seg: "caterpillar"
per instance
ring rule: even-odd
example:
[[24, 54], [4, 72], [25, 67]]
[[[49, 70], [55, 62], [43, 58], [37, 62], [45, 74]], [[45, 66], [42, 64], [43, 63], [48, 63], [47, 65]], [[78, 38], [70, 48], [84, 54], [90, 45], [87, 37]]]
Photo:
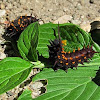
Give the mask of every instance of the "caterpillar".
[[53, 63], [54, 64], [53, 69], [55, 70], [59, 69], [63, 69], [63, 70], [67, 71], [68, 68], [72, 68], [73, 69], [74, 67], [77, 68], [79, 63], [84, 65], [84, 62], [89, 62], [89, 59], [91, 59], [95, 53], [99, 53], [97, 52], [95, 52], [92, 47], [93, 46], [89, 47], [89, 44], [86, 48], [84, 45], [83, 49], [79, 50], [81, 49], [79, 47], [78, 50], [74, 51], [76, 50], [74, 48], [73, 52], [66, 52], [64, 51], [64, 47], [66, 44], [66, 40], [61, 40], [60, 34], [59, 31], [59, 23], [58, 25], [58, 33], [59, 39], [56, 38], [54, 41], [50, 40], [49, 43], [50, 41], [50, 45], [47, 45], [49, 50], [49, 58]]
[[36, 19], [36, 17], [28, 16], [21, 16], [19, 17], [10, 23], [10, 25], [7, 29], [6, 32], [6, 36], [10, 36], [8, 37], [15, 39], [16, 41], [19, 37], [22, 31], [30, 24], [39, 20], [40, 19]]

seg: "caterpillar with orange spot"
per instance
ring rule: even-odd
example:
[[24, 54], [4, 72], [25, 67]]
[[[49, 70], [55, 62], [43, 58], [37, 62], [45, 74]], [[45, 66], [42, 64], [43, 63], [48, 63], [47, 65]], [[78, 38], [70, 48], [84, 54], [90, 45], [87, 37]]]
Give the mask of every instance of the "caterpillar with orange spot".
[[36, 17], [29, 16], [25, 15], [27, 16], [21, 16], [16, 19], [10, 23], [10, 25], [6, 30], [6, 36], [10, 36], [8, 37], [15, 39], [13, 40], [17, 40], [24, 29], [29, 25], [34, 22], [38, 21], [40, 19], [36, 19]]
[[50, 40], [49, 43], [50, 41], [50, 45], [48, 45], [49, 53], [49, 58], [54, 64], [53, 69], [55, 70], [59, 69], [63, 69], [63, 70], [67, 71], [68, 68], [72, 68], [73, 70], [74, 66], [76, 69], [79, 63], [82, 64], [85, 62], [89, 62], [89, 59], [91, 59], [95, 53], [99, 53], [97, 52], [95, 52], [92, 47], [93, 46], [89, 47], [89, 44], [86, 48], [84, 45], [83, 49], [79, 50], [81, 49], [79, 47], [78, 50], [75, 51], [75, 48], [71, 54], [70, 50], [69, 52], [65, 52], [63, 47], [66, 45], [66, 40], [64, 40], [62, 41], [60, 36], [59, 29], [59, 23], [58, 25], [58, 33], [59, 39], [56, 38], [54, 41]]

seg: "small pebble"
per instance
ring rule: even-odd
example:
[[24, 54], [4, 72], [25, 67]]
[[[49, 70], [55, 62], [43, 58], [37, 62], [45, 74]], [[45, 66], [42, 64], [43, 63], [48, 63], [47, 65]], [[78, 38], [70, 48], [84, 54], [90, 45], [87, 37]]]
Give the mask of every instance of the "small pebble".
[[86, 23], [88, 24], [80, 24], [80, 29], [81, 27], [84, 31], [89, 32], [90, 32], [91, 28], [91, 27], [90, 23]]
[[84, 15], [82, 15], [81, 17], [83, 20], [84, 16]]
[[49, 12], [50, 10], [50, 12], [54, 9], [48, 9]]
[[4, 3], [2, 3], [1, 2], [0, 7], [2, 10], [6, 8], [5, 7]]
[[40, 68], [39, 70], [35, 68], [34, 70], [33, 68], [33, 75], [34, 75], [40, 72]]
[[89, 4], [89, 0], [80, 0], [81, 5], [83, 5], [84, 6]]
[[9, 92], [6, 92], [7, 96], [13, 96], [15, 94], [11, 91], [7, 91]]
[[4, 29], [0, 28], [0, 34], [3, 35], [5, 31]]
[[14, 96], [9, 96], [11, 97], [7, 98], [7, 100], [14, 100]]
[[31, 95], [32, 97], [33, 98], [37, 98], [35, 97], [39, 96], [39, 94], [34, 92], [33, 91]]
[[17, 88], [16, 91], [13, 93], [17, 93], [15, 94], [19, 93], [19, 91]]
[[71, 23], [78, 25], [82, 22], [79, 20], [71, 20]]
[[44, 86], [43, 85], [41, 82], [34, 82], [36, 83], [31, 83], [30, 87], [33, 91], [34, 90], [38, 89]]
[[93, 19], [92, 22], [95, 21], [100, 21], [100, 17], [97, 17]]
[[10, 91], [14, 93], [15, 89], [13, 89]]
[[[31, 93], [36, 97], [40, 95], [38, 94], [40, 93], [36, 92]], [[32, 97], [33, 97], [33, 96], [32, 95]]]
[[5, 54], [1, 52], [0, 53], [0, 59], [2, 59], [6, 58], [6, 54]]
[[42, 21], [39, 22], [40, 25], [45, 23]]
[[0, 45], [2, 42], [2, 40], [0, 40]]
[[24, 89], [22, 88], [18, 88], [18, 91], [22, 91]]
[[6, 9], [10, 9], [9, 10], [11, 9], [14, 10], [12, 9], [13, 7], [12, 3], [7, 3], [7, 5]]
[[77, 7], [78, 10], [81, 10], [82, 8], [82, 7], [79, 2], [76, 7]]
[[0, 10], [0, 17], [1, 17], [5, 16], [6, 12], [6, 10]]
[[7, 97], [6, 93], [5, 92], [4, 94], [0, 95], [0, 99], [3, 100], [8, 100], [6, 99]]
[[65, 12], [69, 9], [65, 7], [63, 9], [64, 13]]
[[58, 24], [59, 21], [59, 24], [61, 24], [69, 22], [72, 18], [73, 17], [69, 15], [65, 15], [59, 18], [52, 23], [57, 24]]
[[20, 3], [23, 4], [27, 3], [27, 0], [20, 0]]

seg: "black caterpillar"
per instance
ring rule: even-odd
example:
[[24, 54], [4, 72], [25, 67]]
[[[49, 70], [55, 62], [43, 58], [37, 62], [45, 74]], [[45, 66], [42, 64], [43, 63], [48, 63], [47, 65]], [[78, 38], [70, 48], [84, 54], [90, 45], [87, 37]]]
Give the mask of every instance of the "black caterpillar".
[[6, 32], [6, 36], [10, 36], [9, 37], [14, 39], [17, 40], [24, 29], [29, 25], [34, 22], [38, 21], [40, 19], [36, 19], [36, 17], [28, 16], [21, 16], [19, 17], [15, 20], [11, 22], [9, 27], [7, 28]]
[[89, 62], [89, 59], [91, 59], [95, 53], [99, 53], [97, 52], [96, 52], [92, 49], [92, 45], [90, 48], [89, 45], [86, 47], [84, 46], [82, 50], [81, 48], [81, 51], [79, 47], [78, 50], [75, 51], [75, 48], [71, 54], [70, 51], [68, 53], [64, 51], [64, 45], [66, 45], [66, 41], [65, 40], [61, 41], [61, 39], [59, 31], [59, 24], [58, 26], [58, 33], [59, 39], [55, 39], [54, 41], [51, 40], [49, 41], [51, 45], [48, 45], [49, 51], [49, 58], [52, 62], [53, 61], [54, 64], [53, 68], [54, 70], [61, 69], [66, 70], [66, 72], [68, 68], [72, 68], [72, 70], [74, 66], [76, 69], [79, 63], [83, 64], [85, 62]]

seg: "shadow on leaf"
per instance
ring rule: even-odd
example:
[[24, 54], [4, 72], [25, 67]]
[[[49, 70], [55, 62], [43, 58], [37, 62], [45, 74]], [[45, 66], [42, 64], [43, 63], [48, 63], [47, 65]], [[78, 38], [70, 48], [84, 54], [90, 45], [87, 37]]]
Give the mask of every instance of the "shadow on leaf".
[[93, 83], [94, 81], [99, 87], [100, 85], [100, 66], [99, 69], [96, 74], [95, 78], [92, 79]]
[[53, 63], [51, 62], [49, 58], [44, 58], [43, 56], [39, 56], [38, 58], [39, 62], [40, 60], [42, 64], [43, 62], [45, 66], [45, 68], [52, 68], [53, 67]]

